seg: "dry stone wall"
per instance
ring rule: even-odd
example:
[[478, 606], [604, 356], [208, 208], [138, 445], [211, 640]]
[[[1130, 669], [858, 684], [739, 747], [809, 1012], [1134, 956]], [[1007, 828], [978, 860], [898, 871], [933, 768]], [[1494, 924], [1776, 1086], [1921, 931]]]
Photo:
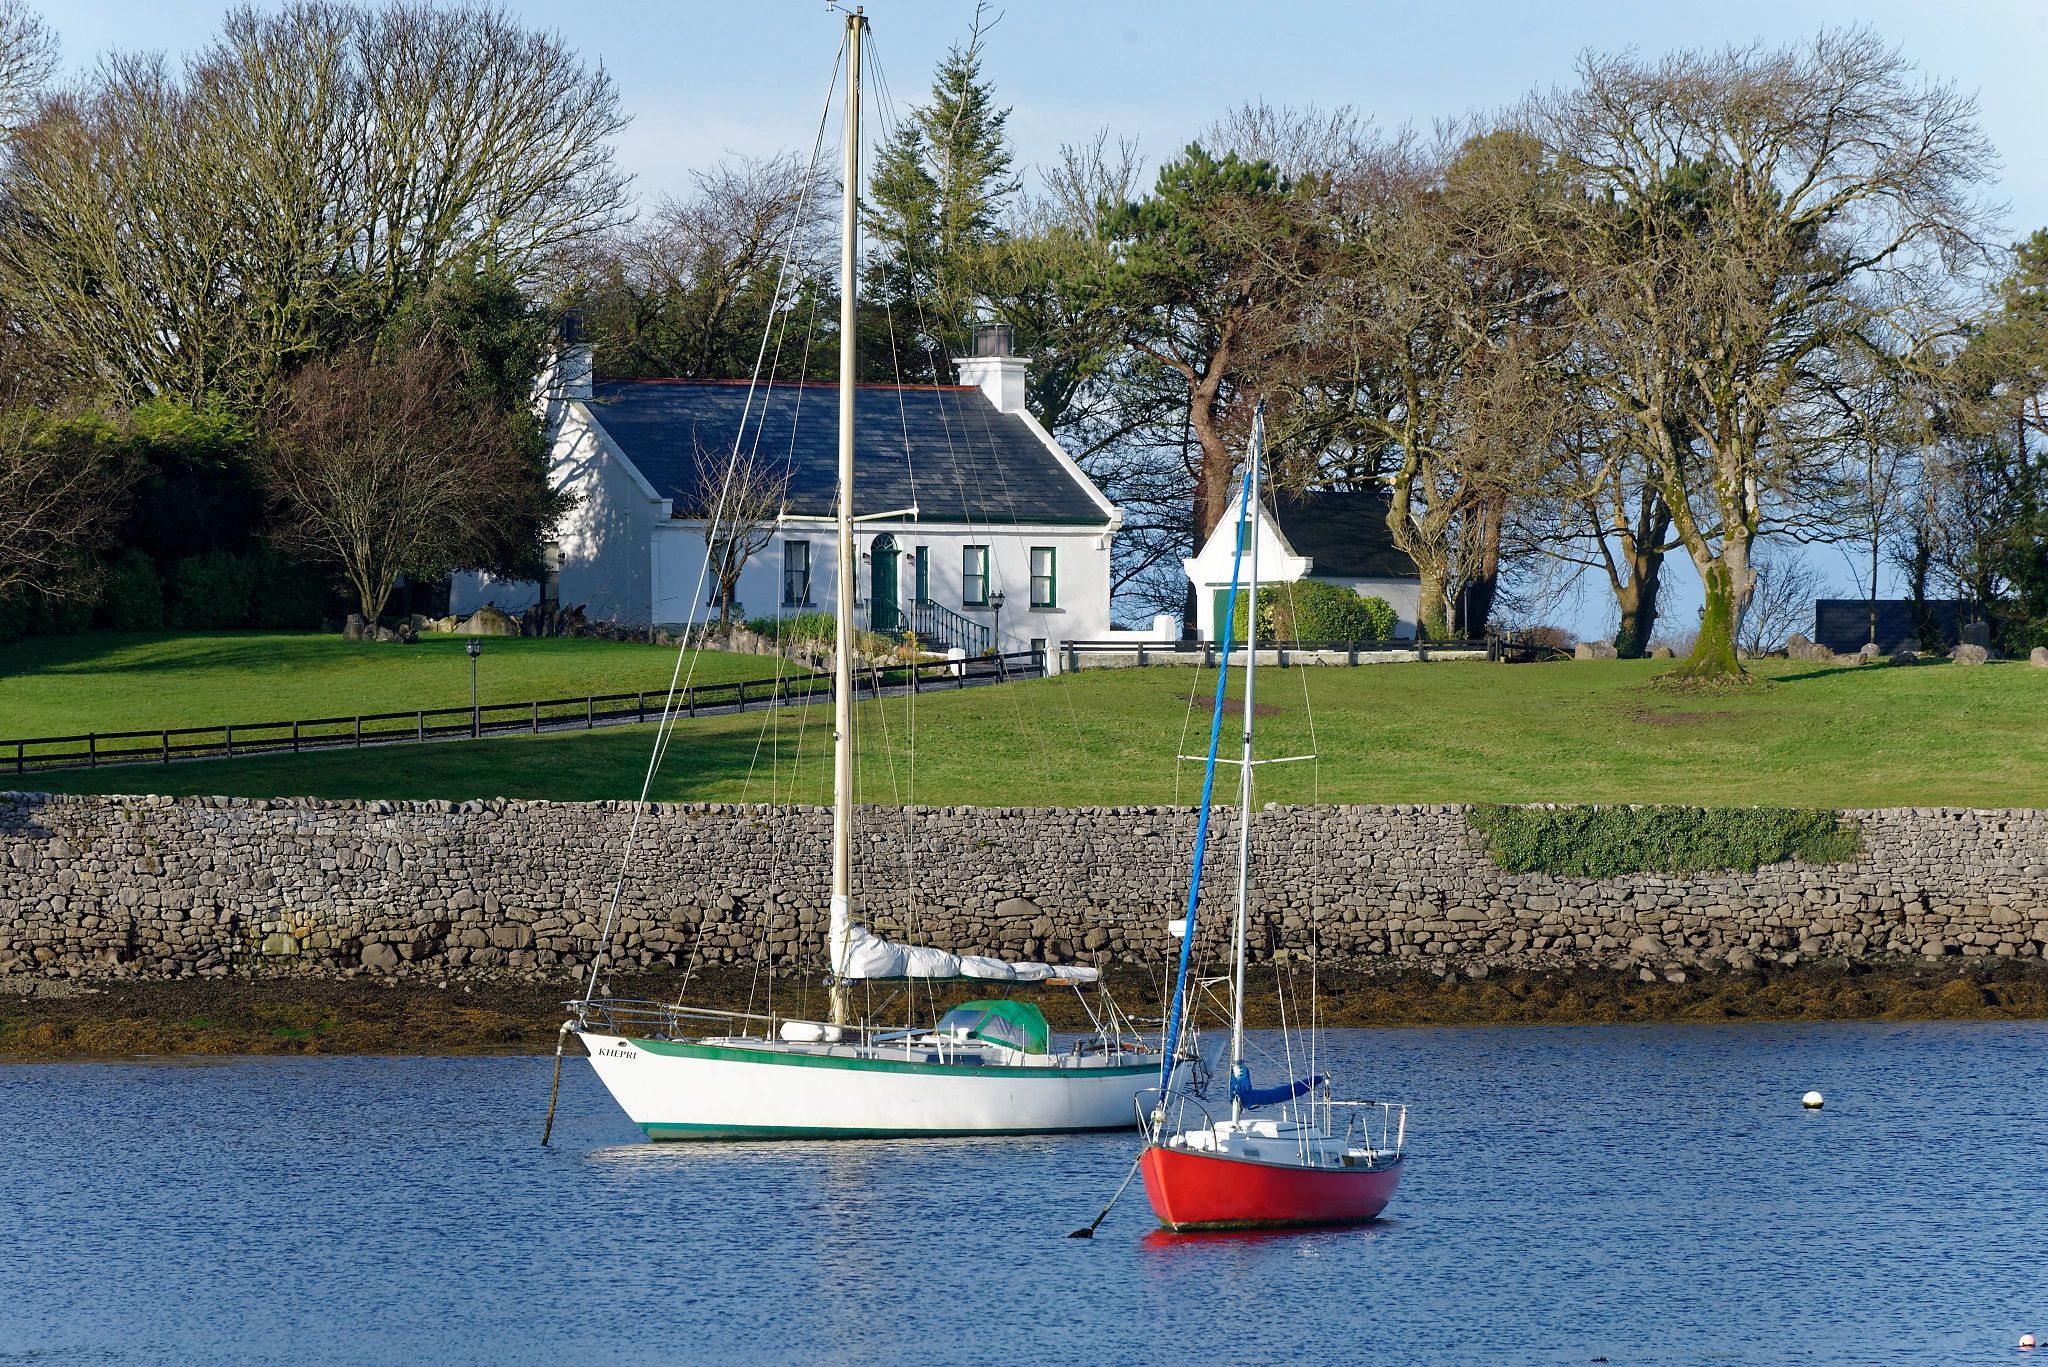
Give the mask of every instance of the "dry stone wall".
[[[0, 983], [12, 976], [217, 976], [248, 971], [397, 976], [491, 973], [565, 974], [590, 962], [633, 818], [628, 804], [278, 800], [0, 794]], [[1659, 975], [1806, 957], [2041, 956], [2048, 947], [2048, 812], [1908, 808], [1849, 813], [1864, 833], [1861, 858], [1838, 865], [1781, 864], [1744, 874], [1566, 879], [1496, 869], [1458, 806], [1268, 808], [1253, 823], [1258, 886], [1251, 940], [1260, 958], [1307, 956], [1359, 966], [1479, 974], [1510, 968], [1622, 967]], [[873, 809], [861, 819], [855, 863], [862, 919], [884, 933], [968, 952], [1086, 962], [1163, 962], [1172, 950], [1165, 923], [1182, 913], [1196, 814], [1181, 808], [1014, 809]], [[830, 822], [823, 809], [661, 805], [647, 813], [621, 896], [618, 959], [629, 967], [682, 962], [820, 964]], [[1218, 954], [1226, 927], [1235, 813], [1218, 811], [1197, 947]]]

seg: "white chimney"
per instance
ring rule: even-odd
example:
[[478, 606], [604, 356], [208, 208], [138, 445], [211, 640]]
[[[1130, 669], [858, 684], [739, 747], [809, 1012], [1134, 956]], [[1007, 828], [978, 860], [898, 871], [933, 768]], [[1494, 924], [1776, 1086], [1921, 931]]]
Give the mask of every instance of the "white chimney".
[[960, 383], [979, 388], [1002, 414], [1022, 413], [1026, 410], [1025, 391], [1028, 360], [1012, 355], [1012, 329], [1006, 325], [993, 324], [976, 327], [973, 340], [973, 354], [954, 360]]
[[587, 400], [593, 397], [594, 350], [589, 344], [565, 345], [552, 353], [547, 364], [546, 377], [548, 395], [553, 398]]
[[555, 344], [543, 363], [535, 385], [535, 401], [542, 406], [566, 400], [590, 400], [593, 396], [594, 350], [591, 345], [579, 341], [580, 310], [569, 310], [557, 327]]

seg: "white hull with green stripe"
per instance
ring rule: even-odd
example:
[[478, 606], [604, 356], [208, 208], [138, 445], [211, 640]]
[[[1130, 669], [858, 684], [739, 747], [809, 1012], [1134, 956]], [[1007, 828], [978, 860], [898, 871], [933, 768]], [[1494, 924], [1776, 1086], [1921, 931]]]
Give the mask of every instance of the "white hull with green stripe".
[[596, 1072], [623, 1109], [651, 1140], [688, 1140], [1032, 1134], [1112, 1129], [1134, 1124], [1136, 1095], [1156, 1083], [1158, 1063], [1102, 1054], [1023, 1055], [1006, 1049], [954, 1049], [930, 1036], [897, 1044], [848, 1045], [798, 1044], [764, 1040], [669, 1041], [602, 1033], [587, 1027], [580, 1033]]

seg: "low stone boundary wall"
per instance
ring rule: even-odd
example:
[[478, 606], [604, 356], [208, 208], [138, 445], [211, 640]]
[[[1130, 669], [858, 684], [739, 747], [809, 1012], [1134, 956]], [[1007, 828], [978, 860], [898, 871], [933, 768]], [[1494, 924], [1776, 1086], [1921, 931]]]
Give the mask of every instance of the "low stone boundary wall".
[[[590, 961], [632, 816], [628, 803], [326, 801], [0, 794], [0, 983], [6, 975], [183, 976], [262, 971], [402, 975], [495, 972], [565, 973]], [[1850, 864], [1769, 866], [1754, 873], [1578, 879], [1501, 872], [1489, 859], [1459, 806], [1272, 807], [1253, 823], [1258, 885], [1251, 940], [1259, 958], [1293, 957], [1436, 972], [1618, 967], [1662, 975], [1807, 957], [2040, 956], [2048, 949], [2048, 812], [1945, 809], [1855, 811], [1865, 850]], [[864, 813], [856, 840], [860, 917], [882, 932], [969, 952], [1087, 962], [1163, 962], [1172, 950], [1165, 923], [1181, 913], [1196, 814], [1186, 808], [877, 809]], [[663, 805], [651, 810], [623, 889], [619, 961], [628, 966], [683, 962], [821, 964], [830, 816], [823, 809]], [[1220, 955], [1227, 926], [1235, 813], [1217, 812], [1198, 948]]]

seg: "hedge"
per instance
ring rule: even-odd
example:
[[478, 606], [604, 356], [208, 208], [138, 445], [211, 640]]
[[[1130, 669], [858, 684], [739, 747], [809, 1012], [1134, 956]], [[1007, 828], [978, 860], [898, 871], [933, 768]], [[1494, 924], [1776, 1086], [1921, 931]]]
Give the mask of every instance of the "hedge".
[[1509, 872], [1538, 872], [1565, 877], [1604, 878], [1643, 872], [1675, 874], [1724, 871], [1753, 871], [1763, 865], [1794, 859], [1810, 865], [1854, 860], [1862, 848], [1860, 829], [1829, 810], [1755, 807], [1593, 806], [1538, 807], [1485, 805], [1471, 810], [1469, 824], [1484, 836], [1494, 864]]
[[[1393, 608], [1383, 598], [1363, 596], [1339, 585], [1310, 578], [1290, 583], [1262, 586], [1259, 595], [1259, 640], [1366, 642], [1391, 639], [1399, 621]], [[1235, 604], [1232, 633], [1239, 642], [1246, 638], [1247, 596], [1241, 594]]]
[[[808, 647], [820, 650], [829, 649], [836, 640], [836, 616], [822, 611], [809, 611], [778, 618], [766, 616], [745, 619], [741, 625], [755, 634], [775, 642], [784, 648]], [[871, 656], [887, 654], [896, 648], [896, 640], [889, 635], [856, 629], [855, 646], [857, 652]]]

